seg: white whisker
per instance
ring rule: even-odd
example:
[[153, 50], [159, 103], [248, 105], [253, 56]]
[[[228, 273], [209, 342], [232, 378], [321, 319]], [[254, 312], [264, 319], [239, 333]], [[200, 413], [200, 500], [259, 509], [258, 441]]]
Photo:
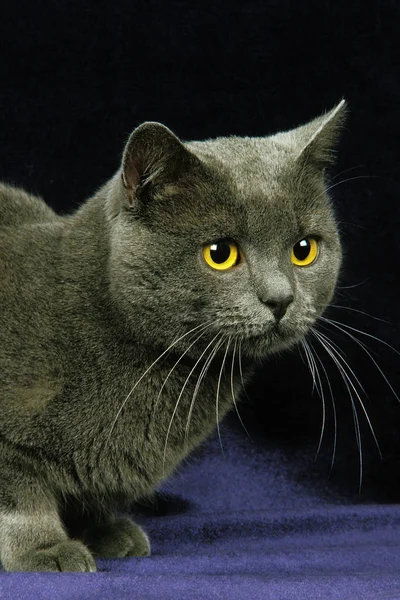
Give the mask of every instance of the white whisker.
[[391, 349], [395, 353], [400, 356], [400, 351], [399, 351], [388, 343], [383, 340], [382, 339], [377, 337], [362, 330], [355, 328], [343, 323], [341, 323], [332, 319], [328, 319], [325, 317], [320, 317], [321, 320], [338, 325], [355, 332], [368, 337], [377, 341]]
[[335, 180], [342, 175], [353, 170], [360, 168], [365, 167], [365, 164], [359, 164], [361, 165], [354, 166], [340, 172], [330, 179], [333, 181]]
[[363, 393], [368, 397], [368, 395], [364, 388], [359, 379], [356, 375], [354, 371], [349, 365], [345, 359], [343, 354], [340, 350], [337, 345], [332, 342], [327, 336], [320, 331], [315, 330], [328, 344], [329, 346], [335, 354], [341, 360], [353, 377], [355, 381], [359, 386]]
[[173, 422], [175, 416], [182, 396], [189, 380], [208, 348], [214, 340], [219, 335], [218, 333], [202, 353], [192, 368], [183, 385], [180, 392], [176, 402], [174, 410], [171, 417], [167, 431], [165, 443], [164, 447], [163, 462], [163, 470], [165, 466], [166, 456], [168, 441]]
[[370, 278], [365, 278], [364, 280], [356, 284], [354, 284], [347, 286], [337, 286], [336, 290], [337, 289], [353, 289], [360, 286], [365, 284], [369, 279]]
[[316, 453], [315, 460], [318, 456], [321, 448], [325, 429], [326, 421], [326, 408], [325, 397], [323, 389], [322, 383], [317, 364], [314, 357], [311, 349], [308, 344], [306, 340], [303, 339], [304, 349], [308, 357], [309, 363], [312, 367], [313, 377], [315, 381], [315, 386], [319, 395], [321, 399], [322, 405], [322, 421], [320, 437], [319, 442]]
[[381, 375], [398, 402], [400, 402], [400, 399], [387, 377], [377, 362], [372, 355], [370, 349], [362, 342], [356, 337], [349, 332], [342, 328], [336, 321], [332, 321], [328, 319], [321, 317], [323, 320], [342, 332], [352, 339], [355, 343], [359, 345], [368, 356], [375, 366]]
[[357, 180], [364, 179], [379, 178], [379, 176], [369, 175], [359, 175], [361, 176], [356, 176], [344, 179], [334, 183], [326, 188], [323, 193], [321, 193], [318, 197], [317, 195], [317, 199], [328, 192], [336, 187], [345, 183]]
[[222, 376], [223, 371], [227, 355], [231, 340], [231, 336], [229, 336], [223, 359], [222, 362], [220, 371], [218, 379], [216, 395], [216, 421], [218, 436], [220, 444], [222, 454], [224, 457], [224, 452], [220, 433], [219, 418], [219, 394]]
[[359, 421], [354, 399], [350, 388], [349, 383], [355, 388], [346, 371], [339, 360], [335, 355], [329, 345], [329, 341], [323, 338], [321, 333], [314, 329], [311, 333], [314, 335], [331, 358], [338, 369], [339, 372], [347, 389], [351, 403], [356, 439], [357, 445], [359, 452], [359, 492], [361, 492], [363, 472], [363, 460], [361, 436]]
[[156, 400], [153, 411], [153, 417], [155, 412], [160, 398], [163, 390], [169, 378], [173, 372], [180, 362], [189, 351], [200, 338], [203, 337], [206, 332], [207, 326], [205, 326], [201, 333], [195, 339], [180, 356], [171, 369], [164, 380]]
[[233, 381], [234, 379], [233, 375], [234, 371], [234, 363], [236, 354], [237, 344], [237, 339], [235, 339], [235, 342], [233, 352], [231, 368], [231, 393], [234, 406], [239, 420], [244, 430], [248, 436], [250, 440], [252, 439], [247, 429], [244, 424], [238, 409], [237, 403], [235, 397], [234, 389], [234, 385]]
[[306, 359], [308, 367], [312, 377], [312, 382], [313, 382], [311, 394], [313, 394], [313, 393], [316, 388], [316, 381], [314, 369], [310, 359], [308, 350], [306, 345], [306, 341], [304, 338], [301, 342]]
[[[133, 392], [139, 384], [148, 373], [178, 342], [182, 340], [193, 332], [200, 328], [204, 327], [204, 323], [195, 327], [184, 334], [175, 340], [166, 350], [161, 353], [158, 357], [146, 370], [136, 382], [122, 403], [118, 411], [110, 429], [107, 440], [109, 441], [113, 430], [120, 415], [126, 403], [129, 399]], [[212, 324], [205, 325], [209, 328]]]
[[[372, 434], [381, 459], [382, 459], [382, 455], [379, 444], [377, 439], [368, 414], [364, 404], [359, 393], [355, 386], [350, 377], [347, 378], [354, 391], [358, 400], [363, 411], [367, 421]], [[353, 370], [349, 366], [345, 360], [340, 352], [338, 352], [331, 346], [330, 341], [325, 335], [320, 332], [317, 332], [314, 328], [314, 332], [318, 333], [332, 349], [332, 350], [337, 356], [339, 360], [341, 360], [343, 367], [348, 369], [364, 393], [368, 397], [365, 391], [362, 387], [360, 383]]]
[[329, 304], [329, 308], [334, 308], [342, 310], [346, 310], [364, 315], [372, 319], [388, 324], [390, 324], [390, 322], [381, 318], [377, 317], [366, 312], [352, 307], [343, 306], [335, 304]]
[[332, 456], [331, 465], [331, 474], [332, 472], [336, 455], [337, 441], [337, 418], [336, 407], [332, 387], [325, 367], [322, 360], [318, 354], [313, 347], [310, 340], [309, 344], [311, 349], [314, 350], [314, 353], [320, 365], [323, 370], [328, 386], [330, 394], [332, 406], [334, 422], [334, 436]]
[[[187, 424], [185, 430], [185, 445], [187, 445], [191, 418], [195, 402], [201, 383], [205, 376], [212, 361], [219, 349], [223, 342], [223, 336], [216, 344], [214, 348], [212, 348], [210, 354], [206, 359], [198, 378], [193, 394], [191, 402], [188, 413]], [[217, 337], [223, 335], [220, 333], [218, 333], [207, 346], [203, 354], [204, 355], [207, 350], [215, 340]]]
[[[318, 322], [318, 326], [324, 330], [330, 333], [333, 331], [325, 324], [326, 322], [324, 317], [324, 322], [321, 321], [322, 317], [319, 317]], [[342, 352], [344, 356], [347, 356], [345, 352], [335, 343], [331, 340], [332, 345], [338, 350]], [[367, 349], [368, 349], [376, 354], [373, 350], [368, 347], [365, 343], [358, 340], [360, 345]], [[347, 332], [343, 330], [342, 334], [343, 333], [347, 334]], [[334, 327], [338, 327], [332, 324], [330, 324]]]
[[248, 401], [249, 400], [250, 400], [246, 390], [245, 385], [243, 374], [242, 363], [242, 342], [243, 341], [239, 340], [239, 346], [238, 350], [239, 350], [238, 354], [239, 360], [238, 359], [240, 377], [242, 385], [242, 389]]

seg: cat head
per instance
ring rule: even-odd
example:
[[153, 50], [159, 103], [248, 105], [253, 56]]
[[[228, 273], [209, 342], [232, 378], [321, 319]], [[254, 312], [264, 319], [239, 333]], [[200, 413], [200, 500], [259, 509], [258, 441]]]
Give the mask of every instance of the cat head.
[[345, 107], [343, 101], [332, 111], [296, 129], [267, 137], [229, 137], [197, 142], [182, 143], [170, 130], [158, 123], [145, 123], [132, 132], [124, 152], [121, 169], [109, 190], [107, 211], [110, 227], [110, 288], [113, 300], [134, 333], [154, 345], [167, 346], [183, 335], [176, 349], [187, 348], [198, 334], [203, 336], [196, 347], [222, 339], [241, 344], [242, 352], [250, 357], [260, 357], [292, 345], [305, 335], [332, 298], [340, 267], [341, 253], [339, 237], [333, 211], [326, 192], [325, 170], [333, 162], [333, 153], [344, 119]]

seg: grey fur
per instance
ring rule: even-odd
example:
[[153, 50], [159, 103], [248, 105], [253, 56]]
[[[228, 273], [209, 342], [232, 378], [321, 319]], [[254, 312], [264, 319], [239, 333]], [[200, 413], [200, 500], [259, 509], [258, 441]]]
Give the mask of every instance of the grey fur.
[[[331, 299], [339, 270], [341, 253], [335, 219], [324, 189], [324, 173], [343, 120], [343, 105], [299, 129], [265, 138], [227, 138], [183, 144], [164, 126], [148, 122], [134, 131], [125, 149], [121, 169], [102, 189], [70, 216], [58, 217], [42, 200], [3, 184], [0, 188], [0, 556], [6, 570], [95, 570], [94, 556], [147, 555], [150, 544], [141, 528], [113, 512], [150, 493], [216, 426], [216, 395], [220, 419], [232, 408], [230, 365], [236, 350], [234, 390], [237, 397], [241, 388], [237, 358], [240, 344], [246, 377], [258, 359], [299, 342]], [[226, 272], [211, 270], [202, 257], [202, 246], [219, 238], [231, 238], [239, 242], [245, 260]], [[321, 237], [319, 259], [309, 268], [294, 267], [290, 259], [291, 247], [300, 239], [310, 234]], [[271, 306], [289, 296], [286, 315], [277, 324]], [[212, 351], [215, 355], [200, 386], [195, 389], [202, 367]]]

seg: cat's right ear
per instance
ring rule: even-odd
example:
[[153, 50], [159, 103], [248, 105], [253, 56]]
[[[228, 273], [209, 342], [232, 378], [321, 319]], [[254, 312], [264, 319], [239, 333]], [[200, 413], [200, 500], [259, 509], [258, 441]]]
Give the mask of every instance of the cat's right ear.
[[155, 190], [175, 181], [179, 178], [180, 173], [184, 172], [195, 158], [185, 147], [176, 135], [162, 124], [154, 122], [145, 122], [133, 131], [124, 150], [121, 175], [123, 184], [127, 194], [129, 203], [132, 207], [139, 199], [148, 198]]
[[297, 161], [305, 163], [312, 164], [322, 171], [334, 162], [335, 156], [334, 150], [336, 146], [346, 118], [347, 112], [346, 102], [343, 99], [339, 104], [326, 114], [315, 119], [309, 123], [294, 130], [297, 149]]

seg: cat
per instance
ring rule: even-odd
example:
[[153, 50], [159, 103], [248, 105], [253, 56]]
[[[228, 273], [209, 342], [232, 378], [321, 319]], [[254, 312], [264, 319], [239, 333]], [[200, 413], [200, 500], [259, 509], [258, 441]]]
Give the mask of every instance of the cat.
[[95, 558], [149, 555], [151, 545], [144, 530], [122, 514], [131, 503], [150, 494], [202, 440], [210, 434], [239, 397], [244, 381], [262, 358], [300, 342], [333, 297], [341, 261], [341, 247], [333, 209], [326, 193], [325, 170], [331, 164], [346, 112], [344, 100], [330, 112], [291, 131], [259, 138], [231, 137], [184, 143], [162, 124], [146, 122], [134, 130], [125, 146], [120, 171], [72, 215], [59, 216], [39, 198], [4, 184], [0, 189], [0, 560], [8, 571], [96, 571]]

